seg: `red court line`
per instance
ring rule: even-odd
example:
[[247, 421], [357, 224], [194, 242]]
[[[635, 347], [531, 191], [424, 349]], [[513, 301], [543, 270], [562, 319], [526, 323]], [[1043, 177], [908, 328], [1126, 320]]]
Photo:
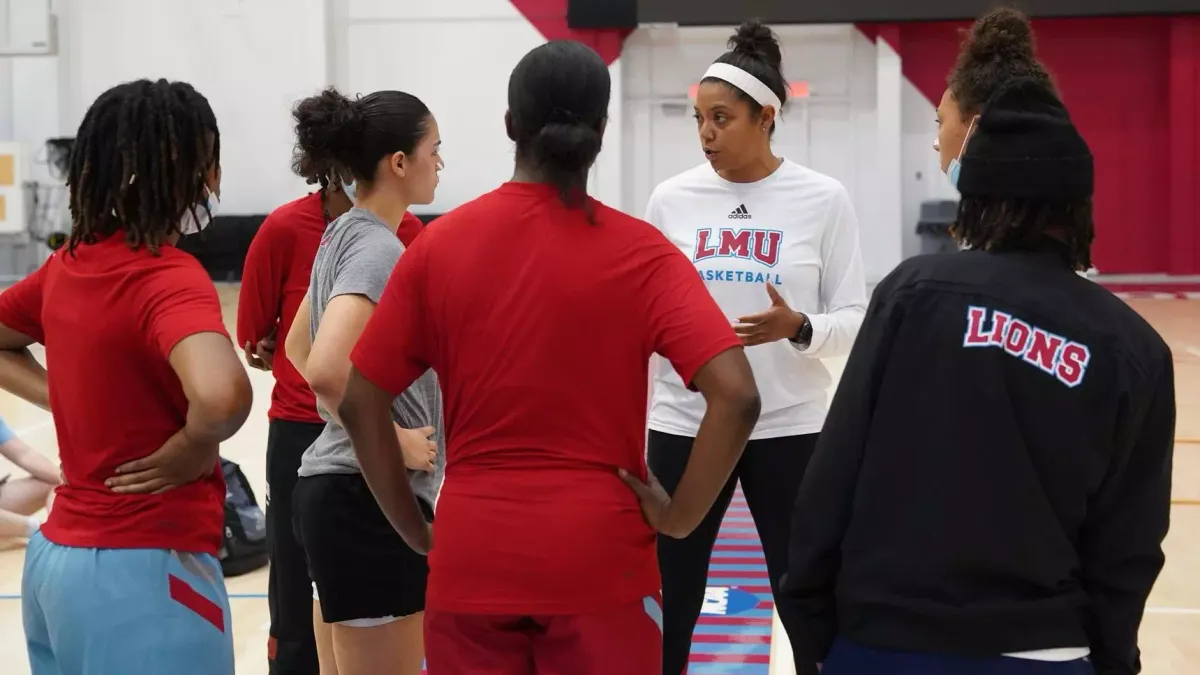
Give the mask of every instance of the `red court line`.
[[771, 641], [770, 634], [759, 635], [749, 634], [695, 634], [692, 639], [693, 643], [720, 644], [758, 644], [769, 645]]
[[757, 532], [719, 532], [719, 538], [732, 539], [742, 539], [758, 541], [759, 538]]
[[698, 621], [699, 625], [729, 625], [746, 627], [763, 626], [770, 626], [773, 619], [764, 617], [750, 617], [707, 615], [701, 615]]

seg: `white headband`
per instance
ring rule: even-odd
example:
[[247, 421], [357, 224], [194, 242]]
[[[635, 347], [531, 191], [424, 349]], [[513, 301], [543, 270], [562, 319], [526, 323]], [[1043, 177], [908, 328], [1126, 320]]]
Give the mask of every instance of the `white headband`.
[[762, 106], [773, 106], [777, 114], [782, 110], [782, 102], [776, 94], [760, 80], [741, 68], [725, 63], [713, 63], [704, 75], [705, 78], [713, 77], [728, 82], [744, 92], [756, 101]]

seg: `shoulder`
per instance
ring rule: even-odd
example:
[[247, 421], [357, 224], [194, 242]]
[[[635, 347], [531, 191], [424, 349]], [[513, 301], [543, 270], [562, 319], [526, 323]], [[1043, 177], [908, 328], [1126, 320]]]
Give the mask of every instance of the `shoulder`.
[[322, 242], [322, 246], [328, 244], [347, 254], [356, 256], [365, 255], [398, 255], [403, 246], [395, 232], [372, 217], [360, 213], [356, 210], [351, 210], [337, 219], [330, 225]]
[[195, 257], [172, 246], [163, 246], [158, 257], [152, 257], [142, 265], [141, 283], [134, 285], [142, 295], [141, 299], [143, 303], [155, 304], [162, 301], [178, 301], [212, 303], [219, 304], [219, 297], [213, 281], [209, 274]]
[[800, 198], [808, 200], [821, 200], [831, 205], [838, 204], [850, 204], [851, 200], [848, 191], [840, 180], [787, 159], [785, 159], [779, 170], [778, 181], [781, 189]]
[[1112, 342], [1122, 347], [1143, 373], [1158, 372], [1163, 362], [1173, 359], [1170, 347], [1161, 335], [1142, 314], [1137, 311], [1124, 299], [1092, 280], [1077, 277], [1081, 297], [1086, 298], [1091, 316], [1090, 324], [1112, 334]]
[[266, 216], [259, 228], [258, 235], [273, 237], [287, 236], [305, 225], [317, 223], [323, 228], [324, 222], [320, 193], [312, 193], [277, 207]]
[[160, 255], [156, 258], [151, 258], [146, 267], [153, 277], [171, 280], [194, 281], [201, 279], [205, 281], [207, 286], [212, 286], [212, 281], [210, 276], [198, 259], [191, 254], [172, 246], [163, 246], [160, 250]]
[[653, 190], [650, 197], [651, 203], [660, 203], [677, 198], [686, 198], [700, 191], [710, 190], [721, 186], [721, 181], [709, 163], [705, 162], [660, 182]]

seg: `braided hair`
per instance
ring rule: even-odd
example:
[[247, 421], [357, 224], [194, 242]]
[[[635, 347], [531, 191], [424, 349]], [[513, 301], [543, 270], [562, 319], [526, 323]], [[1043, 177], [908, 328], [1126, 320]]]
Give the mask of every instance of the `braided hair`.
[[216, 118], [207, 100], [188, 83], [144, 79], [118, 85], [103, 93], [88, 109], [78, 131], [71, 154], [67, 176], [73, 225], [65, 248], [71, 254], [79, 244], [91, 244], [123, 230], [125, 241], [133, 250], [144, 247], [157, 256], [160, 246], [181, 231], [182, 218], [197, 206], [207, 211], [208, 182], [210, 173], [219, 167], [220, 141]]
[[[959, 242], [973, 249], [999, 251], [1036, 247], [1049, 235], [1066, 243], [1068, 263], [1079, 271], [1091, 267], [1091, 245], [1095, 237], [1091, 198], [1063, 200], [1003, 198], [965, 195], [960, 201], [956, 221], [950, 232]], [[1052, 77], [1037, 57], [1032, 29], [1028, 19], [1016, 9], [1001, 8], [989, 12], [975, 23], [966, 36], [955, 65], [948, 78], [948, 89], [965, 120], [981, 113], [987, 101], [1009, 83], [1019, 79], [1031, 79], [1056, 92]]]

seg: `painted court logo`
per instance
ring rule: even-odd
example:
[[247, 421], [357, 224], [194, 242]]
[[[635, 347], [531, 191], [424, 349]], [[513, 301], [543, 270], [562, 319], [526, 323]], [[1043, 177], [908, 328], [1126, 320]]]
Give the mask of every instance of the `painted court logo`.
[[705, 228], [697, 231], [697, 237], [692, 261], [697, 262], [717, 258], [738, 258], [753, 261], [768, 267], [774, 267], [779, 261], [782, 238], [782, 232], [777, 230], [720, 228]]
[[967, 312], [967, 324], [962, 345], [967, 348], [999, 348], [1052, 376], [1068, 387], [1074, 388], [1083, 382], [1090, 359], [1090, 350], [1087, 346], [1048, 331], [1007, 313], [985, 307], [969, 306]]
[[742, 589], [726, 587], [714, 587], [710, 586], [706, 589], [701, 611], [704, 615], [728, 616], [741, 614], [757, 608], [759, 601], [757, 596]]

